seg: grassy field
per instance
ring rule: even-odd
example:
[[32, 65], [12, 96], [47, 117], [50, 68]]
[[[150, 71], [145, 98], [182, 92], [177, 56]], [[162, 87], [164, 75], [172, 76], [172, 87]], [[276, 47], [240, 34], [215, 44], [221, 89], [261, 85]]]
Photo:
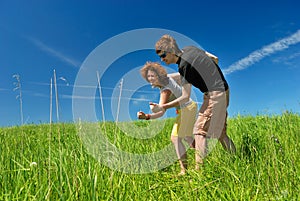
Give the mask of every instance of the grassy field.
[[[20, 127], [0, 128], [0, 200], [129, 200], [156, 200], [253, 200], [299, 200], [300, 180], [300, 115], [287, 112], [279, 116], [238, 116], [228, 120], [228, 133], [235, 143], [237, 148], [237, 152], [234, 156], [224, 151], [219, 143], [205, 159], [204, 165], [200, 171], [193, 170], [194, 164], [194, 150], [188, 149], [188, 155], [190, 168], [185, 176], [177, 176], [180, 167], [176, 162], [165, 168], [145, 174], [132, 174], [112, 169], [95, 159], [88, 151], [78, 132], [78, 128], [73, 124], [29, 125]], [[115, 144], [115, 148], [141, 154], [158, 151], [170, 143], [169, 134], [174, 119], [168, 119], [159, 134], [150, 139], [135, 139], [126, 135], [111, 122], [96, 124], [104, 130], [107, 137], [111, 143]], [[141, 121], [134, 123], [142, 129], [147, 127], [150, 121]]]

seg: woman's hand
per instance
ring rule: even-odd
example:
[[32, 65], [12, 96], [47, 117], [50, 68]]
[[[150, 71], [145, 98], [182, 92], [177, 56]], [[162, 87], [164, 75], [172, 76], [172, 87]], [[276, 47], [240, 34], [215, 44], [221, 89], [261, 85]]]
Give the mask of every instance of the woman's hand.
[[138, 112], [137, 113], [137, 118], [140, 119], [146, 119], [146, 116], [144, 112], [140, 111]]
[[144, 112], [140, 111], [138, 112], [137, 113], [137, 118], [139, 119], [143, 119], [148, 120], [152, 117], [151, 116], [150, 114], [145, 114]]
[[152, 112], [155, 113], [159, 112], [164, 110], [160, 105], [156, 103], [150, 102], [149, 105]]

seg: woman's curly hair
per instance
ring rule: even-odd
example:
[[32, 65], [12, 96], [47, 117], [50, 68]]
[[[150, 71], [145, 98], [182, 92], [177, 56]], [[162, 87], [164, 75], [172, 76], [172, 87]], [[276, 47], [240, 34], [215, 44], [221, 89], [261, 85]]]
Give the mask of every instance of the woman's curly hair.
[[158, 77], [159, 82], [163, 85], [163, 86], [167, 84], [168, 80], [167, 72], [166, 70], [160, 63], [156, 62], [146, 62], [146, 64], [140, 69], [140, 73], [143, 78], [148, 82], [149, 82], [147, 75], [149, 70], [150, 70], [156, 73]]

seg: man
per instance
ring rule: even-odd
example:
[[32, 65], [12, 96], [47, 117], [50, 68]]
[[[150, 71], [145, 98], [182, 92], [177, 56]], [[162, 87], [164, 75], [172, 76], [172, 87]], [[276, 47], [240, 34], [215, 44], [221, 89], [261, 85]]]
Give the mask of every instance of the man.
[[183, 78], [182, 81], [182, 95], [173, 101], [160, 105], [155, 106], [161, 109], [167, 109], [187, 100], [190, 96], [191, 90], [191, 85], [192, 85], [199, 89], [203, 94], [203, 102], [199, 111], [197, 119], [193, 129], [194, 137], [195, 135], [196, 163], [196, 169], [199, 169], [199, 165], [203, 163], [203, 159], [206, 155], [207, 149], [207, 138], [217, 138], [225, 150], [235, 153], [235, 146], [231, 139], [227, 136], [226, 129], [227, 109], [229, 102], [229, 87], [227, 82], [217, 63], [219, 59], [215, 56], [198, 48], [191, 46], [186, 47], [180, 50], [174, 38], [169, 35], [164, 35], [155, 43], [156, 52], [159, 56], [167, 65], [172, 64], [178, 64], [178, 71]]

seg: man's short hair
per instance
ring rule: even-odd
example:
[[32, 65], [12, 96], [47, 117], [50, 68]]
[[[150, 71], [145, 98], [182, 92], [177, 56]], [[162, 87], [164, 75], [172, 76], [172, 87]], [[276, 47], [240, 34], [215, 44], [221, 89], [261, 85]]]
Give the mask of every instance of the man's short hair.
[[159, 52], [164, 51], [170, 53], [175, 53], [173, 54], [178, 55], [182, 52], [179, 48], [177, 44], [175, 39], [171, 36], [166, 34], [167, 35], [164, 35], [157, 41], [155, 45], [156, 53], [161, 53]]

